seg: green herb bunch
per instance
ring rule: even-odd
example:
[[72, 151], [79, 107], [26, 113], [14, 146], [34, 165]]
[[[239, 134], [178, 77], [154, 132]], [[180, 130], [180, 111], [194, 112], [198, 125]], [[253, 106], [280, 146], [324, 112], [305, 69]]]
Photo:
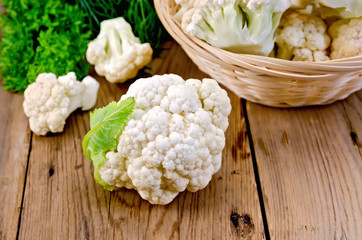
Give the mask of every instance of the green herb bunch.
[[154, 7], [153, 0], [77, 0], [79, 5], [88, 13], [92, 25], [93, 39], [98, 35], [100, 28], [100, 23], [104, 20], [118, 17], [122, 17], [131, 24], [134, 34], [140, 39], [142, 43], [149, 42], [154, 49], [157, 49], [161, 43], [170, 38], [170, 37], [160, 21]]
[[82, 78], [86, 75], [90, 65], [85, 60], [85, 55], [88, 43], [91, 37], [90, 27], [87, 16], [78, 5], [72, 5], [61, 0], [3, 0], [3, 5], [6, 10], [0, 16], [0, 24], [2, 32], [2, 36], [0, 50], [0, 70], [5, 90], [11, 90], [23, 92], [30, 83], [34, 82], [38, 74], [44, 72], [51, 72], [57, 75], [64, 75], [71, 71], [75, 72], [78, 78]]

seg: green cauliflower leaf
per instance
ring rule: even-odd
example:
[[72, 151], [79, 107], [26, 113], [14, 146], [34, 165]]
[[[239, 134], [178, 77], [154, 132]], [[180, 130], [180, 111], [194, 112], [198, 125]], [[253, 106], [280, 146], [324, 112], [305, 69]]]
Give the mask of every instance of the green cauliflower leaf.
[[102, 108], [96, 110], [90, 114], [90, 124], [91, 130], [86, 135], [83, 140], [83, 151], [89, 160], [93, 162], [94, 166], [94, 176], [97, 182], [102, 185], [108, 190], [112, 190], [115, 188], [105, 183], [100, 177], [98, 171], [100, 167], [104, 164], [105, 156], [108, 151], [114, 151], [117, 149], [118, 139], [124, 128], [125, 127], [130, 116], [133, 111], [135, 105], [135, 101], [133, 97], [130, 97], [118, 103], [114, 101]]

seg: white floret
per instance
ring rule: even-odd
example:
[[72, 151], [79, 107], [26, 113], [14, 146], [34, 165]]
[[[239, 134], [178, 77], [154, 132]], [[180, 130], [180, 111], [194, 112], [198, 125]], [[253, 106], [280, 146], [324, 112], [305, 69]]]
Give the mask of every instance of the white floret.
[[30, 129], [37, 135], [44, 135], [48, 132], [62, 132], [67, 118], [72, 112], [78, 108], [82, 108], [84, 111], [92, 108], [96, 101], [99, 84], [96, 80], [89, 76], [88, 76], [81, 82], [77, 80], [74, 72], [71, 72], [66, 75], [58, 78], [52, 73], [43, 73], [39, 74], [35, 82], [29, 85], [24, 94], [24, 100], [23, 105], [24, 111], [29, 120]]
[[96, 39], [95, 39], [88, 44], [86, 55], [87, 61], [96, 66], [94, 67], [98, 75], [103, 76], [110, 82], [114, 83], [117, 82], [123, 82], [136, 76], [139, 70], [148, 64], [151, 60], [153, 51], [149, 43], [145, 43], [141, 44], [139, 39], [135, 37], [132, 31], [131, 25], [121, 17], [113, 19], [106, 20], [101, 23], [101, 29], [99, 34]]
[[336, 22], [330, 27], [328, 31], [332, 38], [331, 51], [331, 59], [337, 59], [362, 55], [362, 17], [359, 18], [345, 19], [340, 20]]
[[330, 38], [326, 32], [326, 25], [320, 17], [316, 16], [303, 14], [295, 12], [291, 12], [282, 17], [279, 27], [276, 32], [276, 41], [278, 48], [278, 52], [277, 57], [279, 58], [296, 61], [312, 61], [316, 62], [329, 60], [326, 50], [330, 44]]
[[137, 190], [143, 198], [154, 204], [166, 204], [172, 201], [178, 194], [186, 189], [190, 191], [196, 191], [205, 187], [210, 182], [212, 175], [220, 169], [222, 159], [221, 154], [225, 144], [225, 137], [224, 132], [228, 125], [228, 116], [231, 110], [230, 101], [225, 90], [221, 89], [215, 80], [209, 79], [198, 80], [192, 79], [185, 81], [179, 76], [170, 74], [138, 80], [130, 86], [129, 90], [121, 99], [133, 96], [136, 102], [135, 109], [130, 118], [119, 139], [119, 143], [116, 152], [108, 153], [104, 165], [98, 170], [102, 179], [111, 186], [133, 188]]

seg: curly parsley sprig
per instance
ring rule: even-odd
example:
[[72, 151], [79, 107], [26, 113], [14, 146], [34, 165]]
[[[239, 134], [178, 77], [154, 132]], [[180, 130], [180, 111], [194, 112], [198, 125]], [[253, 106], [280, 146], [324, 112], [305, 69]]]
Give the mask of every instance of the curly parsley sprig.
[[5, 90], [11, 90], [19, 92], [23, 92], [30, 83], [34, 82], [38, 74], [44, 72], [51, 72], [57, 75], [64, 75], [70, 71], [74, 71], [79, 79], [86, 75], [90, 65], [84, 61], [88, 42], [90, 41], [91, 35], [90, 27], [87, 21], [87, 16], [77, 4], [73, 5], [60, 0], [3, 0], [3, 5], [6, 9], [4, 13], [0, 14], [0, 25], [2, 32], [0, 51], [0, 71], [3, 85]]

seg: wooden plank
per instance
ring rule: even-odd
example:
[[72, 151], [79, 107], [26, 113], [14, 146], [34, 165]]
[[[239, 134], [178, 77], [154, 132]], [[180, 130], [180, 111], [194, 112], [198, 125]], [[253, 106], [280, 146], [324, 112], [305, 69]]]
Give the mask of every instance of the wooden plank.
[[345, 120], [349, 129], [350, 129], [350, 136], [352, 140], [353, 145], [357, 152], [359, 152], [360, 156], [362, 156], [362, 126], [361, 128], [362, 122], [361, 123], [362, 115], [361, 104], [362, 100], [362, 90], [352, 95], [344, 101], [342, 102], [343, 106], [345, 112], [342, 112]]
[[178, 209], [178, 203], [177, 199], [165, 206], [155, 205], [149, 204], [148, 202], [142, 201], [140, 212], [139, 233], [139, 239], [156, 239], [154, 240], [163, 239], [167, 240], [170, 239], [179, 239], [179, 224], [177, 211]]
[[[264, 238], [263, 231], [263, 225], [256, 186], [248, 138], [246, 134], [246, 127], [240, 98], [228, 90], [228, 94], [232, 102], [233, 109], [229, 118], [230, 124], [226, 133], [226, 145], [223, 154], [223, 162], [222, 167], [218, 173], [214, 175], [212, 181], [205, 189], [195, 193], [185, 192], [179, 196], [180, 239], [260, 239]], [[183, 77], [184, 79], [193, 78], [201, 79], [209, 76], [201, 72], [191, 61], [180, 47], [177, 45], [169, 50], [166, 54], [165, 62], [154, 66], [157, 72], [170, 72], [175, 73]]]
[[232, 103], [233, 109], [229, 118], [229, 125], [226, 135], [226, 144], [223, 154], [223, 162], [220, 171], [216, 173], [211, 182], [205, 189], [196, 193], [185, 192], [180, 197], [180, 239], [265, 239], [264, 233], [264, 229], [256, 186], [254, 173], [248, 138], [246, 130], [246, 126], [240, 98], [229, 92], [228, 93]]
[[[30, 155], [27, 182], [25, 190], [24, 205], [20, 230], [20, 239], [108, 239], [112, 236], [109, 231], [109, 215], [110, 193], [94, 182], [92, 163], [84, 155], [82, 151], [82, 140], [89, 128], [89, 112], [82, 112], [77, 110], [68, 120], [63, 133], [42, 137], [34, 135], [32, 143], [32, 150]], [[96, 107], [100, 107], [115, 99], [119, 98], [121, 94], [125, 92], [126, 85], [110, 85], [103, 78], [99, 78], [100, 88]]]
[[361, 144], [359, 139], [362, 133], [362, 106], [361, 93], [352, 95], [348, 100], [327, 106], [295, 109], [278, 109], [265, 107], [256, 104], [248, 103], [247, 108], [257, 161], [271, 239], [359, 239], [362, 235], [362, 190], [360, 186], [362, 182], [362, 160], [360, 152]]
[[[112, 232], [113, 239], [178, 239], [178, 218], [177, 213], [178, 207], [177, 200], [166, 206], [154, 206], [141, 198], [135, 190], [127, 190], [123, 189], [116, 192], [112, 193], [111, 198], [110, 210], [111, 222], [109, 231]], [[178, 47], [175, 43], [170, 42], [163, 45], [164, 49], [160, 56], [153, 59], [152, 64], [151, 73], [152, 75], [168, 73], [174, 69], [175, 64], [171, 64], [174, 58], [170, 58], [170, 53], [177, 51]], [[171, 227], [169, 226], [173, 226], [176, 224], [177, 228]], [[175, 61], [175, 62], [179, 62], [179, 58]]]
[[[28, 120], [22, 110], [23, 95], [19, 94], [16, 94], [0, 90], [0, 103], [2, 103], [2, 107], [0, 109], [0, 131], [1, 135], [0, 140], [0, 201], [2, 205], [0, 208], [0, 239], [15, 239], [17, 234], [19, 216], [24, 186], [31, 135], [30, 131], [27, 130], [28, 124]], [[2, 88], [1, 83], [0, 88]]]

